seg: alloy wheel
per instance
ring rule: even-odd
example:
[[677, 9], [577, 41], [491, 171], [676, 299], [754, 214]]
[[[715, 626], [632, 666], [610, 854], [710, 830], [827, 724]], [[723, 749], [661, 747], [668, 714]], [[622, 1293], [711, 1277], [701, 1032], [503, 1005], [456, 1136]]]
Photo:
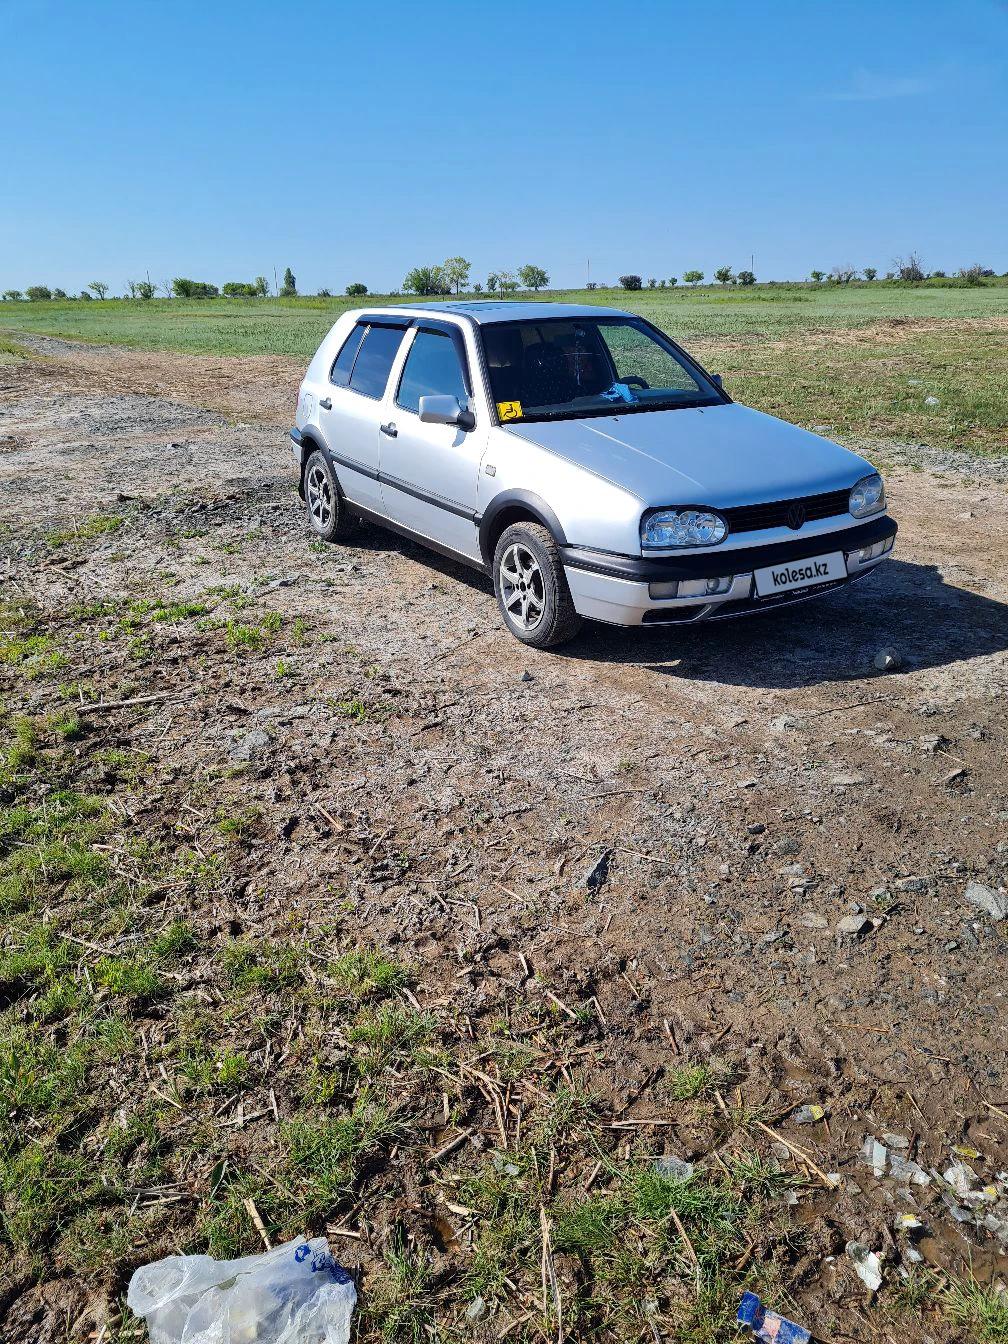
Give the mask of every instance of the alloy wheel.
[[545, 611], [545, 582], [539, 563], [531, 550], [521, 543], [516, 542], [507, 547], [500, 561], [499, 574], [503, 607], [513, 622], [525, 630], [532, 630], [542, 621]]
[[306, 493], [310, 512], [317, 529], [324, 532], [329, 528], [333, 515], [333, 496], [329, 479], [321, 466], [316, 465], [309, 471]]

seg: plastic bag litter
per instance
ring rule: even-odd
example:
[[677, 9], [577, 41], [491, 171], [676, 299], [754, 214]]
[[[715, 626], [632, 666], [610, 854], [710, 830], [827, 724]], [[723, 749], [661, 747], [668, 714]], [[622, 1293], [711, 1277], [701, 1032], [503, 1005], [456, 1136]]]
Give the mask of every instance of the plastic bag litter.
[[231, 1261], [217, 1261], [206, 1255], [171, 1256], [135, 1270], [128, 1287], [127, 1306], [147, 1323], [151, 1344], [347, 1344], [356, 1294], [352, 1278], [334, 1261], [325, 1237], [305, 1241], [302, 1237], [268, 1252]]

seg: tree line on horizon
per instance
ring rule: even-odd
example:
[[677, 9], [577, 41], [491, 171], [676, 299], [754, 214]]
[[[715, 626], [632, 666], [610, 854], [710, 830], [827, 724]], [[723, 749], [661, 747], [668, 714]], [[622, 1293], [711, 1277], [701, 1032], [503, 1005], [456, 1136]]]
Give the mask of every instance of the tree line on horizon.
[[[537, 292], [549, 286], [550, 275], [540, 266], [528, 263], [515, 270], [491, 271], [485, 282], [470, 283], [471, 262], [457, 255], [440, 264], [415, 266], [405, 276], [401, 290], [421, 298], [454, 294], [493, 295], [505, 298], [521, 289]], [[180, 276], [156, 285], [148, 276], [142, 281], [127, 281], [122, 298], [147, 302], [159, 296], [182, 299], [263, 298], [271, 296], [269, 282], [263, 275], [250, 282], [229, 281], [221, 286]], [[926, 271], [919, 255], [913, 251], [905, 258], [896, 258], [882, 279], [888, 282], [921, 283], [925, 281], [950, 279], [973, 286], [997, 275], [994, 269], [977, 264], [961, 268], [950, 278], [944, 270]], [[23, 291], [9, 288], [0, 294], [3, 301], [104, 300], [109, 296], [110, 284], [96, 279], [75, 296], [58, 287], [34, 284]], [[834, 266], [829, 272], [813, 268], [808, 278], [814, 284], [844, 285], [860, 280], [872, 284], [880, 275], [876, 267]], [[714, 271], [712, 279], [720, 285], [752, 286], [758, 282], [752, 270], [733, 271], [727, 264]], [[294, 272], [287, 266], [277, 296], [285, 299], [299, 296]], [[618, 276], [618, 287], [635, 292], [646, 287], [641, 275], [630, 273]], [[693, 288], [705, 281], [705, 273], [697, 268], [682, 272], [681, 282]], [[664, 289], [678, 286], [681, 277], [648, 278], [647, 289]], [[367, 284], [356, 282], [346, 285], [345, 294], [350, 297], [364, 297], [370, 292]], [[613, 288], [604, 282], [588, 281], [585, 288], [590, 291]], [[331, 290], [322, 288], [315, 297], [332, 298]]]

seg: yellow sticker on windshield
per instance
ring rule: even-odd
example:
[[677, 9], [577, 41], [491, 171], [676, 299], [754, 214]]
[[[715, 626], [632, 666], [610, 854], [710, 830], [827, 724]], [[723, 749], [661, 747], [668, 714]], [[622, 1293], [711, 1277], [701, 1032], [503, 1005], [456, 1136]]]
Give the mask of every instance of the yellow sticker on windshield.
[[522, 418], [523, 414], [521, 403], [516, 401], [502, 401], [497, 403], [497, 408], [500, 421], [504, 422], [516, 420]]

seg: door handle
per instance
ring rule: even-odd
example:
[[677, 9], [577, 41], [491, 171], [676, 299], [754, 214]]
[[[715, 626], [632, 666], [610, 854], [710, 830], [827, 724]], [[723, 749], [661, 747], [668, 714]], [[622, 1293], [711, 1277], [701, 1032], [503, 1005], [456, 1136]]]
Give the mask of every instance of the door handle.
[[325, 397], [319, 401], [319, 408], [327, 410], [331, 410], [332, 406], [331, 398]]
[[390, 421], [390, 422], [380, 425], [380, 431], [387, 436], [392, 438], [397, 437], [397, 429], [394, 423]]

